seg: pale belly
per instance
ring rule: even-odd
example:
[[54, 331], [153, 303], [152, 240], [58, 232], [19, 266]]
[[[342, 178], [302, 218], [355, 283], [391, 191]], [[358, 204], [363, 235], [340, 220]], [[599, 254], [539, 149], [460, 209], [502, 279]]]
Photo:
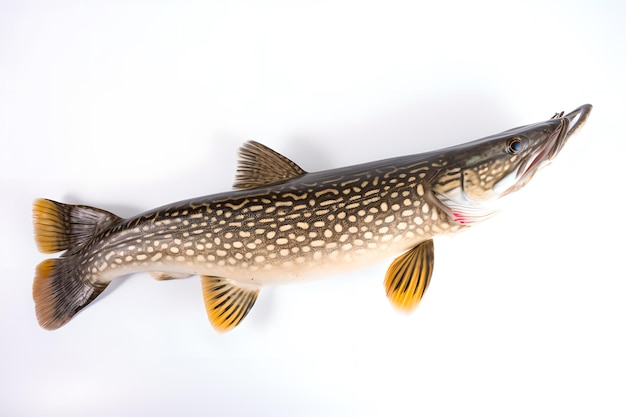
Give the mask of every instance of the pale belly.
[[102, 282], [109, 282], [118, 276], [141, 272], [157, 272], [169, 275], [173, 278], [179, 278], [195, 275], [202, 275], [226, 278], [245, 284], [267, 285], [294, 282], [344, 273], [363, 268], [387, 261], [412, 248], [433, 235], [418, 235], [411, 231], [382, 240], [374, 237], [369, 241], [359, 240], [348, 242], [336, 242], [330, 241], [319, 247], [303, 246], [294, 246], [282, 248], [275, 248], [271, 251], [266, 248], [242, 253], [241, 258], [233, 253], [220, 257], [217, 253], [180, 255], [175, 257], [170, 254], [154, 254], [150, 257], [130, 254], [125, 254], [125, 262], [116, 267], [113, 261], [105, 270], [101, 271], [100, 278]]

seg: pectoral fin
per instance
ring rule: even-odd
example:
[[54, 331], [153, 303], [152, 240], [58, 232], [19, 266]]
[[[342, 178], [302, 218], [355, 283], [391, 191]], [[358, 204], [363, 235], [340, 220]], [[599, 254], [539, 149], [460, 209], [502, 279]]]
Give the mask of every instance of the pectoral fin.
[[181, 273], [170, 273], [154, 271], [155, 272], [150, 272], [150, 274], [154, 279], [159, 280], [165, 280], [182, 279], [187, 278], [192, 276], [191, 274]]
[[394, 306], [401, 310], [409, 312], [415, 309], [420, 301], [428, 286], [431, 278], [434, 261], [434, 247], [433, 240], [430, 239], [421, 243], [417, 246], [395, 259], [388, 269], [384, 281], [388, 298]]
[[233, 280], [209, 276], [201, 276], [202, 288], [205, 306], [209, 320], [216, 330], [223, 332], [230, 330], [237, 326], [245, 317], [254, 304], [259, 292], [259, 288], [247, 287], [237, 283]]

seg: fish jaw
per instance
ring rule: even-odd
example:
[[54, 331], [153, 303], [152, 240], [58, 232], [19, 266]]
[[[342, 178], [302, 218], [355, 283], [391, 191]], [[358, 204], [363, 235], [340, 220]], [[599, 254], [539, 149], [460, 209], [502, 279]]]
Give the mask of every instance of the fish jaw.
[[584, 104], [571, 112], [563, 116], [569, 123], [565, 138], [561, 144], [561, 148], [567, 140], [572, 136], [578, 132], [583, 127], [587, 120], [590, 114], [593, 107], [591, 104]]

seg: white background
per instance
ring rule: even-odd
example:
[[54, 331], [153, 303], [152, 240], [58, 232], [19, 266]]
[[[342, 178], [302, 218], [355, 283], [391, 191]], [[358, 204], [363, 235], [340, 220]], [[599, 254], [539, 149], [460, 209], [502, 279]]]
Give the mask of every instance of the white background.
[[[545, 415], [626, 415], [626, 277], [624, 271], [624, 121], [626, 117], [624, 3], [619, 1], [432, 2], [370, 1], [0, 1], [0, 283], [0, 416], [194, 416]], [[551, 117], [554, 112], [571, 110], [588, 101], [595, 106], [588, 123], [551, 165], [509, 200], [504, 213], [464, 234], [436, 239], [436, 264], [432, 283], [420, 307], [410, 317], [394, 311], [385, 297], [382, 281], [387, 264], [328, 279], [264, 289], [247, 319], [229, 335], [216, 334], [206, 319], [198, 278], [158, 283], [144, 273], [120, 279], [106, 295], [61, 329], [50, 333], [37, 326], [31, 292], [35, 265], [47, 257], [38, 253], [32, 238], [31, 203], [37, 197], [97, 206], [125, 217], [174, 201], [231, 189], [236, 167], [236, 149], [247, 139], [259, 140], [312, 171], [445, 147]]]

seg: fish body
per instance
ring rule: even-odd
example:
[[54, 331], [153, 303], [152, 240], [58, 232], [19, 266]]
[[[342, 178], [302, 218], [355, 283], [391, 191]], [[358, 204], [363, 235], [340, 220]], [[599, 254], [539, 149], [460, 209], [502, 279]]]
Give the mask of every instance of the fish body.
[[33, 212], [36, 243], [44, 253], [64, 252], [59, 258], [44, 260], [37, 268], [33, 289], [37, 317], [41, 327], [56, 330], [99, 295], [115, 277], [147, 270], [159, 279], [183, 278], [193, 275], [201, 275], [205, 305], [211, 323], [220, 331], [232, 329], [244, 318], [253, 305], [262, 286], [357, 269], [400, 255], [391, 264], [385, 278], [387, 294], [394, 306], [410, 311], [418, 304], [430, 281], [434, 260], [433, 236], [458, 232], [495, 214], [494, 201], [526, 184], [537, 170], [552, 160], [567, 140], [586, 121], [591, 105], [584, 105], [565, 116], [559, 114], [547, 121], [514, 129], [461, 145], [437, 151], [400, 157], [308, 174], [291, 160], [256, 142], [248, 142], [241, 149], [235, 190], [178, 202], [126, 219], [93, 207], [70, 205], [42, 199], [35, 202]]

